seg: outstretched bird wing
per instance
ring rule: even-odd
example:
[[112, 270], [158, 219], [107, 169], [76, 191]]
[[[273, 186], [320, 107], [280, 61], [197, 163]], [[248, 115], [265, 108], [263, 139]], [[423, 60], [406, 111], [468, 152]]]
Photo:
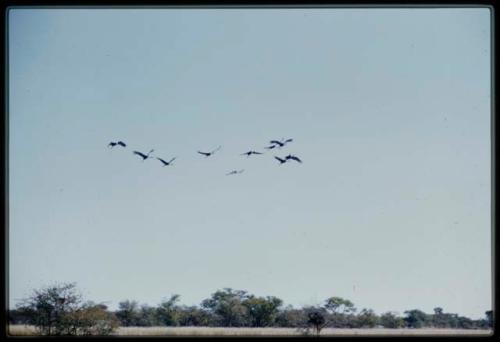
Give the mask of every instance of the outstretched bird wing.
[[290, 138], [291, 139], [288, 139], [284, 142], [286, 143], [291, 142], [294, 140]]
[[301, 163], [303, 162], [297, 157], [295, 156], [291, 156], [288, 158], [286, 159], [292, 159], [297, 161]]
[[282, 159], [276, 156], [274, 158], [281, 162], [282, 163], [286, 162], [286, 159]]
[[197, 151], [198, 153], [206, 156], [210, 155], [210, 153], [203, 152], [199, 151]]
[[126, 147], [126, 144], [124, 142], [120, 141], [118, 142], [117, 143], [117, 144], [122, 146], [125, 147]]
[[251, 151], [252, 154], [262, 154], [262, 153], [254, 151]]
[[273, 145], [265, 147], [267, 149], [272, 149], [276, 147], [278, 145]]
[[156, 158], [161, 161], [164, 165], [168, 165], [169, 163], [162, 159], [158, 157]]
[[108, 145], [108, 147], [113, 147], [118, 143], [112, 142], [110, 142]]
[[175, 156], [174, 158], [173, 158], [168, 162], [169, 164], [173, 162], [176, 158]]
[[214, 150], [209, 153], [212, 154], [219, 150], [221, 147], [220, 145], [219, 147]]
[[282, 142], [275, 140], [271, 140], [270, 143], [272, 144], [283, 145]]
[[142, 158], [146, 158], [147, 156], [142, 153], [137, 151], [133, 151], [133, 153], [138, 155], [142, 157]]

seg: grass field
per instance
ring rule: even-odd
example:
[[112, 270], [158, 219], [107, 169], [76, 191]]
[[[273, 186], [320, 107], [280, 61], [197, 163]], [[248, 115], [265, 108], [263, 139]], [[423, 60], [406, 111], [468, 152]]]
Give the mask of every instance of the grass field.
[[[245, 328], [201, 327], [121, 327], [112, 335], [119, 336], [222, 336], [298, 336], [303, 333], [294, 328]], [[485, 336], [492, 334], [491, 330], [442, 329], [385, 329], [381, 328], [371, 329], [332, 329], [326, 328], [321, 331], [321, 336], [358, 336], [363, 335], [367, 336], [382, 335], [406, 335], [449, 336], [458, 335], [463, 336], [467, 335], [476, 336], [480, 335]], [[36, 335], [35, 327], [20, 325], [9, 325], [9, 335], [14, 336], [31, 336]]]

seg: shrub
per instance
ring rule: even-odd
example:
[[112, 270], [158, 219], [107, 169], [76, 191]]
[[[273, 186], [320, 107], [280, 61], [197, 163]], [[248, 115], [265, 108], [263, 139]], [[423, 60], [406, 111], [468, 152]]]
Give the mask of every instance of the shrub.
[[102, 305], [96, 305], [90, 302], [82, 305], [82, 298], [76, 287], [75, 283], [68, 284], [57, 284], [38, 290], [34, 290], [32, 295], [21, 302], [18, 306], [18, 310], [30, 316], [29, 319], [35, 326], [38, 332], [42, 335], [54, 336], [69, 335], [109, 335], [118, 325], [113, 315], [107, 312]]
[[388, 328], [395, 329], [404, 327], [405, 323], [403, 318], [401, 317], [396, 316], [393, 312], [389, 312], [382, 314], [380, 317], [379, 322], [383, 327]]

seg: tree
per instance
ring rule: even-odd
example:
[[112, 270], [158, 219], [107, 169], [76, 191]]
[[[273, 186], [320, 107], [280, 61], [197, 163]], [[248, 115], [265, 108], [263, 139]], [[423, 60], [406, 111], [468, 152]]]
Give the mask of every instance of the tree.
[[137, 325], [140, 326], [153, 326], [157, 325], [157, 313], [156, 308], [150, 306], [145, 304], [143, 304], [142, 306], [141, 304], [138, 314]]
[[344, 328], [348, 327], [350, 328], [355, 326], [356, 317], [353, 315], [356, 311], [354, 304], [350, 301], [346, 299], [339, 297], [331, 297], [325, 300], [324, 308], [330, 313], [329, 320], [329, 326], [339, 328]]
[[320, 307], [319, 308], [315, 307], [307, 307], [309, 308], [305, 308], [307, 318], [307, 322], [306, 322], [308, 327], [312, 327], [315, 332], [317, 336], [319, 336], [321, 331], [328, 323], [326, 316], [327, 313], [325, 309]]
[[156, 311], [156, 315], [158, 322], [163, 325], [170, 326], [179, 326], [179, 314], [180, 316], [179, 309], [177, 302], [179, 301], [180, 295], [174, 294], [167, 300], [162, 301]]
[[459, 326], [459, 318], [458, 314], [450, 313], [447, 313], [443, 314], [446, 322], [446, 326], [452, 328], [458, 328]]
[[14, 324], [33, 325], [35, 324], [34, 317], [34, 312], [32, 309], [28, 308], [16, 308], [18, 309], [8, 310], [8, 320], [9, 324]]
[[326, 298], [324, 307], [330, 312], [334, 314], [337, 313], [342, 313], [340, 314], [348, 313], [352, 313], [356, 311], [354, 304], [350, 301], [346, 299], [344, 299], [340, 297], [331, 297], [327, 299]]
[[405, 311], [406, 316], [407, 315], [404, 319], [406, 323], [407, 326], [411, 328], [420, 328], [426, 325], [427, 325], [428, 319], [427, 314], [426, 314], [420, 310], [416, 309], [413, 310]]
[[441, 307], [437, 307], [433, 309], [435, 315], [442, 315], [443, 313], [443, 309]]
[[487, 327], [492, 328], [493, 326], [493, 311], [491, 310], [489, 310], [485, 312], [486, 317]]
[[449, 318], [444, 313], [442, 308], [441, 307], [438, 307], [434, 308], [434, 313], [432, 316], [432, 325], [435, 327], [440, 328], [444, 328], [448, 326], [447, 318]]
[[243, 305], [243, 301], [248, 297], [247, 292], [242, 290], [234, 290], [230, 288], [224, 288], [223, 290], [219, 290], [212, 294], [211, 298], [203, 300], [202, 307], [211, 311], [217, 318], [218, 323], [222, 325], [222, 326], [231, 327], [245, 326], [246, 322], [247, 308]]
[[469, 318], [461, 316], [458, 317], [458, 322], [459, 328], [464, 329], [471, 329], [475, 328], [474, 322]]
[[290, 305], [279, 312], [276, 318], [275, 325], [281, 327], [301, 327], [307, 319], [304, 310], [299, 309], [295, 309]]
[[356, 326], [360, 328], [372, 328], [376, 326], [378, 322], [378, 318], [376, 314], [370, 309], [363, 309], [358, 315], [356, 318]]
[[403, 327], [405, 323], [402, 317], [397, 317], [394, 313], [390, 312], [385, 312], [387, 313], [382, 314], [379, 319], [380, 324], [385, 328], [388, 328], [395, 329]]
[[178, 320], [180, 326], [209, 326], [213, 324], [214, 319], [210, 312], [202, 309], [195, 306], [184, 306], [179, 308], [179, 316]]
[[256, 297], [251, 295], [243, 301], [242, 304], [247, 310], [248, 320], [251, 326], [256, 327], [262, 327], [271, 326], [275, 322], [278, 312], [280, 306], [282, 305], [283, 301], [276, 297], [269, 296], [265, 298], [261, 297]]
[[126, 300], [119, 303], [119, 310], [116, 312], [116, 316], [119, 320], [122, 326], [138, 326], [140, 318], [139, 305], [137, 301], [131, 300]]
[[39, 290], [34, 290], [31, 296], [22, 300], [17, 309], [30, 316], [30, 320], [36, 327], [40, 334], [49, 336], [93, 334], [106, 335], [112, 332], [117, 326], [116, 322], [111, 314], [107, 312], [100, 306], [90, 302], [84, 303], [75, 283], [54, 284]]
[[74, 327], [74, 335], [108, 335], [114, 331], [119, 326], [119, 322], [115, 315], [105, 310], [108, 308], [101, 304], [94, 304], [93, 302], [89, 302], [71, 313], [73, 321], [79, 322]]

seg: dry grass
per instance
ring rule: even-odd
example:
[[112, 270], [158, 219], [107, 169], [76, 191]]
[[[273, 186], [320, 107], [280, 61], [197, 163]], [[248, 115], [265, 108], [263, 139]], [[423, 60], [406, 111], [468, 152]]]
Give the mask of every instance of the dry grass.
[[[206, 327], [121, 327], [115, 334], [121, 336], [297, 336], [302, 335], [302, 332], [294, 328], [240, 328]], [[321, 336], [348, 336], [371, 335], [469, 335], [487, 335], [491, 334], [491, 330], [476, 330], [454, 329], [356, 329], [332, 329], [326, 328], [321, 331]]]
[[7, 327], [7, 331], [8, 335], [15, 336], [32, 336], [37, 334], [37, 333], [34, 326], [24, 325], [8, 325]]
[[[222, 336], [298, 336], [302, 334], [300, 331], [294, 328], [240, 328], [206, 327], [121, 327], [112, 335], [119, 336]], [[445, 336], [464, 335], [483, 336], [487, 336], [492, 334], [492, 330], [441, 329], [385, 329], [381, 328], [371, 329], [330, 329], [328, 328], [321, 331], [321, 336], [358, 336], [363, 335], [367, 336], [382, 335], [394, 336], [415, 335], [423, 335], [430, 336], [434, 335]], [[36, 331], [33, 326], [17, 325], [9, 325], [9, 335], [20, 336], [31, 336], [36, 335]]]
[[236, 328], [214, 327], [122, 327], [117, 331], [116, 335], [125, 336], [159, 336], [213, 336], [264, 336], [268, 335], [281, 336], [297, 335], [298, 334], [296, 330], [292, 328]]

